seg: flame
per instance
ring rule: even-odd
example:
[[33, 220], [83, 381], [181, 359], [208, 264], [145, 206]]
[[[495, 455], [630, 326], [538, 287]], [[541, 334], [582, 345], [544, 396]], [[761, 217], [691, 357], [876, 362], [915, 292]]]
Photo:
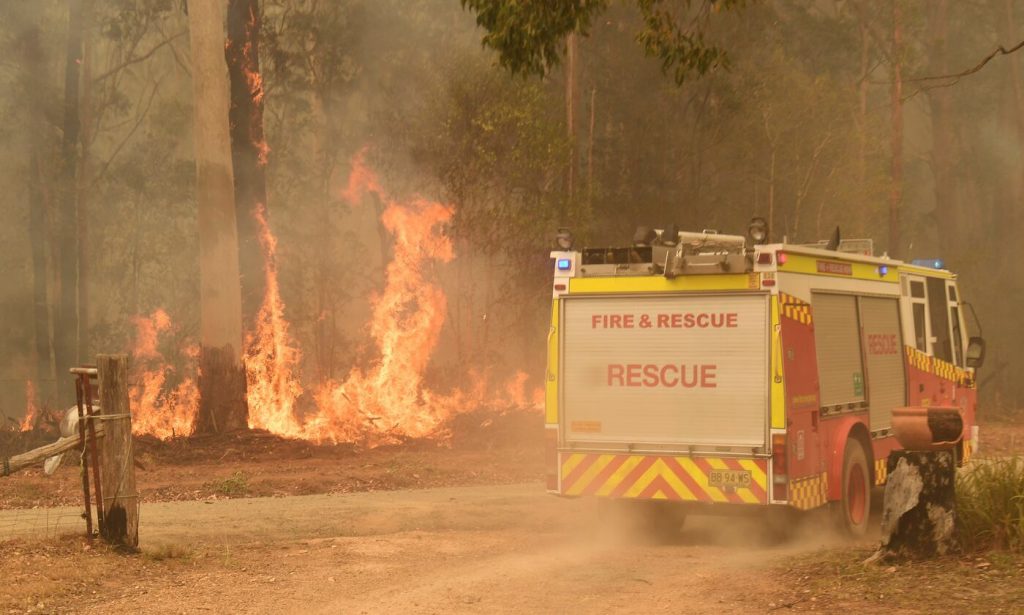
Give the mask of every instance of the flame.
[[344, 381], [330, 381], [311, 393], [315, 410], [300, 420], [296, 413], [297, 400], [305, 393], [297, 377], [301, 355], [290, 335], [277, 280], [276, 243], [262, 212], [257, 216], [265, 252], [267, 293], [254, 330], [246, 341], [246, 362], [250, 427], [266, 429], [282, 436], [310, 439], [321, 442], [360, 441], [372, 445], [410, 438], [446, 437], [445, 425], [454, 415], [486, 405], [498, 408], [528, 408], [536, 405], [539, 395], [527, 393], [528, 375], [520, 371], [505, 387], [503, 396], [489, 397], [486, 375], [469, 374], [468, 386], [441, 394], [425, 386], [425, 375], [445, 322], [447, 297], [431, 274], [434, 263], [448, 263], [455, 257], [452, 242], [443, 231], [453, 215], [452, 206], [418, 197], [402, 203], [387, 194], [373, 171], [365, 164], [365, 149], [353, 157], [350, 178], [341, 195], [354, 207], [365, 195], [374, 194], [386, 204], [380, 221], [394, 238], [393, 259], [387, 266], [385, 288], [371, 300], [372, 314], [368, 329], [380, 357], [368, 366], [353, 368]]
[[[447, 298], [433, 274], [435, 264], [450, 263], [455, 256], [451, 240], [443, 231], [453, 216], [452, 206], [420, 197], [401, 202], [386, 193], [374, 172], [365, 164], [365, 149], [353, 157], [350, 177], [342, 195], [354, 207], [367, 195], [374, 195], [386, 204], [380, 220], [394, 239], [393, 260], [387, 265], [385, 287], [371, 299], [371, 318], [367, 328], [378, 353], [370, 364], [353, 368], [343, 380], [330, 381], [307, 393], [301, 383], [301, 352], [291, 333], [280, 291], [276, 264], [277, 242], [269, 226], [264, 207], [256, 213], [264, 253], [266, 293], [252, 330], [246, 334], [243, 359], [246, 370], [250, 428], [263, 429], [280, 436], [326, 442], [360, 442], [371, 446], [414, 438], [446, 439], [449, 420], [460, 413], [485, 407], [500, 410], [540, 408], [543, 404], [543, 390], [529, 391], [527, 373], [518, 371], [505, 385], [492, 392], [486, 371], [467, 374], [465, 386], [441, 393], [430, 389], [424, 378], [438, 343], [447, 313]], [[137, 317], [131, 397], [135, 433], [167, 438], [192, 433], [197, 415], [199, 395], [194, 377], [187, 376], [169, 392], [166, 387], [176, 374], [159, 350], [160, 340], [173, 329], [170, 317], [161, 309], [146, 317]], [[191, 359], [198, 357], [198, 349], [192, 345], [182, 350]], [[300, 399], [305, 399], [306, 412], [300, 412]]]
[[257, 315], [254, 330], [246, 336], [244, 360], [247, 378], [247, 398], [249, 409], [249, 427], [263, 429], [289, 437], [303, 437], [303, 432], [295, 414], [296, 401], [303, 391], [297, 375], [301, 354], [289, 333], [289, 324], [284, 317], [284, 305], [280, 295], [276, 263], [276, 239], [270, 231], [264, 210], [260, 208], [256, 215], [260, 231], [259, 239], [265, 253], [265, 265], [266, 291], [263, 304]]
[[[131, 384], [128, 391], [133, 415], [133, 431], [136, 435], [149, 434], [164, 440], [176, 436], [190, 435], [193, 431], [198, 410], [199, 395], [195, 377], [185, 376], [176, 386], [167, 391], [168, 381], [173, 379], [175, 370], [158, 349], [161, 336], [172, 330], [172, 323], [168, 314], [162, 309], [158, 309], [147, 317], [138, 316], [134, 320], [136, 331], [135, 343], [132, 351], [133, 359]], [[190, 360], [198, 357], [198, 349], [193, 346], [186, 346], [182, 351]]]
[[25, 385], [26, 407], [26, 413], [20, 424], [20, 431], [31, 431], [34, 427], [35, 422], [40, 410], [38, 401], [36, 388], [32, 380], [27, 380]]

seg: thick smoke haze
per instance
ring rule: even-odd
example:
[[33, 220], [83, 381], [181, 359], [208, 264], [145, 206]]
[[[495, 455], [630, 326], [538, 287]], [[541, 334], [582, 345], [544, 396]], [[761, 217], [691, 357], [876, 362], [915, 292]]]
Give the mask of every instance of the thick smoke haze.
[[[990, 345], [981, 378], [985, 406], [1021, 406], [1019, 300], [1024, 299], [1024, 282], [1013, 254], [1024, 216], [1024, 75], [1018, 55], [997, 57], [975, 74], [958, 79], [918, 80], [969, 69], [999, 45], [1011, 46], [1024, 37], [1024, 2], [1011, 0], [900, 2], [903, 49], [894, 61], [890, 2], [771, 0], [713, 16], [707, 37], [728, 50], [729, 67], [677, 86], [633, 40], [640, 26], [635, 9], [615, 3], [580, 41], [575, 75], [560, 66], [544, 79], [510, 77], [480, 43], [482, 33], [457, 0], [264, 0], [261, 60], [265, 88], [269, 225], [277, 240], [277, 270], [291, 334], [302, 351], [301, 380], [314, 389], [378, 358], [367, 327], [395, 250], [393, 235], [380, 220], [387, 203], [370, 195], [352, 205], [344, 194], [359, 151], [395, 199], [425, 198], [452, 206], [453, 215], [444, 229], [456, 256], [428, 267], [447, 295], [445, 322], [425, 377], [440, 389], [463, 384], [466, 373], [489, 373], [499, 382], [522, 370], [541, 384], [550, 294], [547, 254], [556, 227], [568, 225], [585, 245], [626, 245], [637, 225], [742, 232], [753, 215], [770, 219], [774, 238], [806, 243], [827, 237], [839, 225], [844, 237], [872, 237], [877, 250], [903, 258], [940, 258], [961, 277], [964, 298], [974, 304]], [[162, 310], [171, 318], [158, 351], [183, 376], [199, 327], [199, 275], [188, 22], [179, 1], [92, 0], [83, 31], [76, 191], [87, 226], [80, 281], [88, 318], [79, 338], [87, 353], [124, 351], [134, 347], [138, 318]], [[26, 383], [32, 381], [43, 404], [57, 399], [49, 339], [40, 339], [38, 323], [58, 319], [54, 298], [57, 237], [53, 225], [60, 184], [68, 26], [67, 1], [0, 2], [0, 414], [19, 419], [26, 408]], [[896, 60], [902, 69], [902, 177], [894, 184], [892, 74]], [[895, 188], [898, 195], [899, 245], [890, 245], [889, 211]], [[71, 392], [71, 380], [59, 376], [61, 398]], [[571, 88], [573, 123], [568, 126], [566, 95]]]

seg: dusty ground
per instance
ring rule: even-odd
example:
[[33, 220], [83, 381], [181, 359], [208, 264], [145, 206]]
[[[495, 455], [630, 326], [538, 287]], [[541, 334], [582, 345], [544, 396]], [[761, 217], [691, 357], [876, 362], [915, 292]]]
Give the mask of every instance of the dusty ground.
[[[137, 482], [142, 502], [156, 502], [246, 497], [339, 493], [480, 484], [494, 484], [539, 480], [543, 475], [542, 455], [543, 419], [538, 415], [462, 417], [450, 442], [420, 441], [365, 450], [349, 445], [317, 445], [309, 442], [286, 440], [266, 433], [252, 432], [162, 442], [150, 437], [136, 438]], [[13, 478], [0, 479], [0, 509], [49, 507], [81, 503], [81, 480], [76, 463], [69, 457], [55, 475], [46, 477], [40, 468], [26, 469]], [[54, 440], [56, 436], [26, 435], [0, 446], [0, 456], [11, 455]]]
[[[1020, 612], [1024, 605], [1024, 558], [998, 554], [925, 563], [865, 567], [860, 564], [873, 549], [873, 538], [849, 545], [832, 536], [812, 517], [794, 540], [778, 545], [763, 537], [756, 518], [691, 518], [677, 541], [661, 545], [621, 531], [620, 519], [600, 517], [592, 501], [547, 497], [540, 484], [541, 455], [532, 438], [513, 440], [488, 436], [460, 440], [453, 450], [423, 443], [366, 451], [286, 442], [259, 434], [221, 439], [139, 444], [145, 469], [138, 472], [143, 494], [140, 555], [123, 555], [78, 537], [83, 525], [76, 507], [52, 508], [62, 501], [78, 505], [78, 474], [65, 468], [55, 479], [26, 475], [0, 480], [0, 550], [0, 613], [45, 612], [117, 613], [270, 612], [376, 613], [381, 612], [637, 612], [736, 613], [794, 611], [926, 612]], [[1003, 456], [1024, 447], [1024, 426], [1004, 422], [982, 426], [984, 453]]]
[[143, 509], [141, 555], [122, 555], [79, 538], [45, 539], [60, 529], [10, 521], [22, 511], [0, 511], [0, 526], [7, 525], [10, 539], [0, 544], [5, 579], [0, 588], [0, 612], [155, 613], [235, 612], [244, 613], [491, 613], [495, 612], [758, 613], [789, 611], [931, 613], [1018, 612], [1024, 598], [1024, 558], [1005, 556], [865, 568], [860, 562], [871, 552], [871, 539], [849, 545], [824, 532], [810, 518], [806, 532], [779, 546], [762, 538], [756, 519], [691, 518], [677, 542], [660, 545], [619, 531], [619, 526], [599, 518], [591, 501], [548, 498], [537, 483], [514, 485], [386, 492], [150, 504]]

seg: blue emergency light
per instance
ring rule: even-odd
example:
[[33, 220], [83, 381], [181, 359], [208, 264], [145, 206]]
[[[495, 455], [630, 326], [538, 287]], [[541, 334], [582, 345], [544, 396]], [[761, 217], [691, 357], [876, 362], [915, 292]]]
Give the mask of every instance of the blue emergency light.
[[888, 266], [886, 265], [882, 265], [878, 267], [878, 273], [880, 277], [884, 277], [888, 274], [889, 270]]
[[572, 260], [567, 258], [561, 258], [557, 260], [557, 269], [561, 271], [568, 271], [572, 269]]
[[944, 269], [944, 261], [941, 259], [915, 259], [911, 261], [911, 264], [916, 266], [935, 269], [939, 270]]

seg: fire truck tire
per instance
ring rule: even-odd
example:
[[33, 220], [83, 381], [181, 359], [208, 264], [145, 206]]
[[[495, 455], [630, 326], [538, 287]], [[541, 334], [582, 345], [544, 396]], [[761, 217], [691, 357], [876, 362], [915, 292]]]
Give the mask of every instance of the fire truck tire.
[[838, 529], [850, 535], [857, 537], [865, 535], [868, 529], [871, 506], [871, 477], [866, 452], [858, 439], [850, 438], [846, 442], [841, 480], [841, 499], [834, 503], [833, 510]]
[[680, 506], [663, 502], [650, 501], [642, 503], [641, 511], [642, 517], [642, 529], [647, 536], [659, 541], [670, 541], [678, 538], [686, 518], [685, 509]]

